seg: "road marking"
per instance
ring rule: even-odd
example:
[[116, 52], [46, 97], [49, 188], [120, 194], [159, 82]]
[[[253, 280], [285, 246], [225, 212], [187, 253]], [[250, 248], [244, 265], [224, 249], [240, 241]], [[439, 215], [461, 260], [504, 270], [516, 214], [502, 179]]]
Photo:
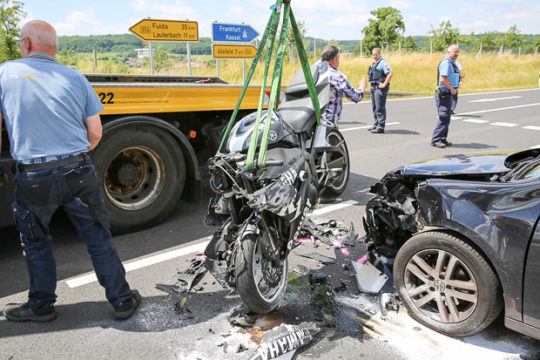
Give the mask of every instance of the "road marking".
[[466, 122], [475, 123], [479, 123], [479, 124], [483, 123], [487, 123], [489, 122], [488, 120], [472, 119], [462, 119], [462, 121]]
[[[372, 127], [372, 125], [368, 125], [364, 126], [351, 128], [338, 129], [341, 131], [339, 132], [355, 131], [353, 130], [367, 129]], [[399, 122], [389, 122], [391, 123], [386, 123], [386, 127], [387, 126], [397, 125], [401, 123]]]
[[[508, 93], [521, 92], [532, 91], [536, 91], [540, 90], [540, 89], [536, 88], [531, 88], [529, 89], [510, 90], [500, 91], [486, 92], [463, 94], [459, 94], [459, 97], [473, 96], [482, 95], [497, 94]], [[413, 97], [394, 99], [387, 99], [387, 102], [404, 101], [417, 100], [434, 99], [434, 94], [429, 96], [425, 96]], [[352, 102], [346, 102], [342, 105], [355, 105], [370, 104], [372, 101], [364, 101], [356, 103]]]
[[341, 203], [330, 205], [316, 210], [311, 213], [316, 216], [332, 212], [358, 204], [358, 201], [353, 200], [349, 200]]
[[470, 103], [488, 102], [492, 102], [502, 100], [514, 99], [521, 98], [521, 96], [509, 96], [509, 97], [491, 98], [486, 98], [474, 100], [467, 101]]
[[522, 128], [524, 129], [531, 130], [535, 130], [540, 131], [540, 127], [538, 126], [526, 126]]
[[[176, 247], [166, 249], [162, 251], [125, 262], [124, 265], [126, 272], [139, 269], [145, 267], [193, 253], [203, 252], [208, 242], [208, 236], [206, 236], [181, 246], [180, 248]], [[97, 281], [95, 272], [85, 274], [65, 280], [66, 284], [71, 288], [82, 286]]]
[[540, 103], [534, 103], [530, 104], [520, 105], [507, 107], [494, 109], [490, 109], [477, 111], [467, 112], [462, 114], [458, 114], [458, 116], [467, 116], [471, 114], [475, 114], [482, 113], [498, 111], [508, 110], [512, 109], [530, 107], [535, 106], [539, 106], [540, 104]]
[[[132, 271], [146, 267], [183, 256], [203, 252], [209, 242], [209, 236], [206, 236], [183, 245], [163, 250], [156, 253], [143, 256], [123, 263], [126, 272]], [[69, 288], [74, 288], [89, 284], [98, 281], [95, 272], [90, 272], [65, 280], [65, 281]], [[312, 212], [313, 215], [320, 215], [332, 212], [358, 204], [358, 201], [350, 200], [341, 203], [335, 204], [318, 209]]]
[[496, 122], [489, 124], [495, 126], [510, 127], [514, 127], [519, 125], [514, 123], [500, 122]]

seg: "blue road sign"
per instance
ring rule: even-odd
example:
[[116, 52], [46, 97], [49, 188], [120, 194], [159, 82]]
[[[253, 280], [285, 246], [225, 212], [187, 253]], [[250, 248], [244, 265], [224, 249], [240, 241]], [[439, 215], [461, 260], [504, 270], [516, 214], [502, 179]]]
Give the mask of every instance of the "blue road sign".
[[255, 39], [259, 35], [258, 32], [249, 25], [241, 24], [212, 23], [212, 42], [223, 42], [244, 43], [248, 43]]

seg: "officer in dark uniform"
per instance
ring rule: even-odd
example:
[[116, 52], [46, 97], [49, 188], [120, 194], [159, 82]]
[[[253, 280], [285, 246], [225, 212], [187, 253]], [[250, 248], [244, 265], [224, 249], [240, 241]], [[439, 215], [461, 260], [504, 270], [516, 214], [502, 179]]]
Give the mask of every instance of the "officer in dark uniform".
[[448, 49], [447, 56], [440, 62], [438, 69], [438, 84], [435, 96], [435, 101], [439, 117], [431, 139], [431, 145], [437, 147], [444, 148], [453, 144], [447, 140], [448, 131], [454, 99], [459, 84], [460, 74], [458, 66], [454, 63], [459, 55], [459, 49], [458, 45], [451, 45]]
[[386, 117], [386, 100], [390, 86], [390, 81], [393, 75], [392, 69], [389, 65], [381, 56], [379, 47], [372, 50], [373, 64], [368, 68], [369, 82], [371, 85], [370, 93], [374, 118], [374, 123], [372, 127], [367, 129], [373, 133], [384, 133]]

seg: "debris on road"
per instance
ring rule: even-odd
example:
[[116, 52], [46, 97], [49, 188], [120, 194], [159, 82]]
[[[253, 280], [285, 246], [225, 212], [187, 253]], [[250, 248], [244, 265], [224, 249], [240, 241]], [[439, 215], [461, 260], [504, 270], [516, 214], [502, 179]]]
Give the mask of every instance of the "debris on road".
[[397, 294], [386, 293], [382, 293], [379, 299], [381, 310], [382, 315], [386, 316], [387, 315], [389, 310], [398, 312], [400, 307], [400, 302], [399, 298]]
[[185, 291], [190, 291], [194, 285], [198, 283], [206, 272], [207, 271], [204, 265], [204, 258], [200, 257], [198, 258], [191, 259], [189, 266], [183, 268], [178, 271], [178, 280], [177, 285]]
[[356, 279], [359, 290], [366, 293], [371, 294], [375, 294], [379, 293], [389, 278], [368, 261], [362, 264], [351, 260], [351, 263], [354, 268], [356, 272]]
[[312, 341], [314, 335], [321, 330], [314, 324], [302, 324], [298, 326], [285, 324], [283, 324], [265, 333], [262, 338], [261, 344], [257, 347], [256, 354], [250, 357], [250, 360], [265, 360], [276, 359], [283, 360], [292, 359], [297, 349]]
[[354, 226], [352, 223], [348, 229], [342, 224], [333, 220], [318, 218], [314, 216], [307, 217], [301, 229], [299, 238], [304, 239], [311, 239], [314, 241], [318, 240], [327, 245], [342, 249], [346, 246], [354, 247], [358, 239], [358, 236], [355, 231]]

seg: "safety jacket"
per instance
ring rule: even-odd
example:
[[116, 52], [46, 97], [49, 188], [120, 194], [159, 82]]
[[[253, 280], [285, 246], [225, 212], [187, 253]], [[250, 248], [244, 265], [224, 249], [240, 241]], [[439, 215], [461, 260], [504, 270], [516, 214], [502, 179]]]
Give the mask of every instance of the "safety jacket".
[[382, 59], [378, 59], [380, 60], [375, 62], [368, 68], [368, 74], [369, 82], [372, 84], [381, 83], [385, 81], [386, 77], [384, 71], [376, 69]]
[[[459, 82], [459, 69], [458, 67], [453, 60], [448, 57], [446, 57], [438, 64], [437, 69], [438, 69], [437, 74], [437, 86], [438, 88], [443, 87], [441, 83], [440, 82], [440, 71], [439, 69], [442, 62], [446, 60], [450, 63], [453, 69], [455, 75], [456, 73], [457, 75], [457, 81]], [[458, 83], [457, 87], [456, 85], [451, 83], [456, 90], [459, 86], [459, 83]], [[450, 83], [450, 81], [452, 79], [448, 79]]]

